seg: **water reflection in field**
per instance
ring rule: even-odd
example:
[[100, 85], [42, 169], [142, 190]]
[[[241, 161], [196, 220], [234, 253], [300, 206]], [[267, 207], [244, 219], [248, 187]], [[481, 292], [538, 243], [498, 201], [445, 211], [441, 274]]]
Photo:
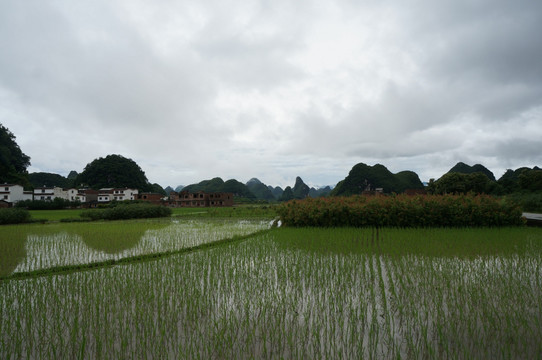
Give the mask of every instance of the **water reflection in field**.
[[[363, 229], [279, 229], [239, 242], [234, 242], [200, 251], [164, 257], [157, 261], [134, 262], [126, 266], [105, 267], [92, 271], [0, 281], [0, 358], [75, 358], [84, 353], [87, 358], [264, 358], [330, 358], [350, 359], [373, 358], [443, 358], [447, 359], [478, 358], [540, 358], [542, 345], [542, 233], [536, 229], [381, 230]], [[174, 224], [163, 229], [149, 230], [131, 251], [146, 244], [163, 232], [173, 239], [184, 232]]]
[[269, 228], [268, 222], [256, 221], [205, 220], [171, 221], [157, 220], [159, 221], [132, 221], [97, 223], [59, 224], [45, 226], [5, 227], [6, 231], [0, 235], [0, 276], [21, 272], [26, 272], [62, 266], [78, 265], [137, 256], [153, 253], [171, 252], [237, 236], [242, 236]]

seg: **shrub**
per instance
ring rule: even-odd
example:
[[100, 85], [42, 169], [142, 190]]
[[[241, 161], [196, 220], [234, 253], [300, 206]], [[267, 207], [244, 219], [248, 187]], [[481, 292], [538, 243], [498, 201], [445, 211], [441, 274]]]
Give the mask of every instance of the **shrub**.
[[64, 199], [60, 198], [56, 198], [52, 201], [36, 200], [29, 200], [19, 201], [16, 205], [16, 207], [21, 208], [25, 208], [31, 210], [58, 210], [68, 208], [75, 208], [80, 206], [81, 202], [77, 200], [75, 201], [71, 201]]
[[521, 207], [523, 211], [530, 212], [542, 212], [542, 193], [516, 193], [505, 196], [505, 198], [508, 202], [512, 203], [517, 204]]
[[84, 211], [81, 213], [81, 217], [88, 218], [92, 220], [118, 220], [140, 218], [148, 218], [167, 217], [171, 216], [171, 209], [165, 206], [148, 204], [138, 203], [139, 204], [119, 205], [113, 208], [99, 209], [93, 209]]
[[524, 224], [519, 207], [509, 202], [503, 201], [487, 195], [431, 195], [409, 196], [405, 195], [383, 196], [357, 196], [294, 200], [278, 206], [276, 210], [284, 226], [315, 226], [326, 227], [349, 226], [362, 227], [366, 226], [413, 227], [453, 227], [476, 226], [508, 226]]
[[19, 208], [10, 208], [6, 209], [0, 209], [0, 224], [15, 224], [20, 223], [29, 222], [31, 217], [29, 212], [25, 209]]

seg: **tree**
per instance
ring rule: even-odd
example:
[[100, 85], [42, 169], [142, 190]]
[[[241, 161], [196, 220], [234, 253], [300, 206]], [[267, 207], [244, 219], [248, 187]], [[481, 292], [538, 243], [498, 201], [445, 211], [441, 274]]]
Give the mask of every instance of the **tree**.
[[67, 188], [72, 186], [72, 181], [58, 174], [42, 172], [38, 172], [36, 173], [30, 173], [28, 176], [30, 182], [32, 186], [36, 188], [44, 186], [52, 187], [56, 186], [60, 187]]
[[30, 157], [23, 153], [16, 142], [16, 137], [7, 128], [0, 124], [0, 183], [12, 183], [24, 186], [29, 186], [27, 168], [30, 164]]
[[118, 188], [123, 187], [134, 188], [144, 192], [149, 192], [154, 189], [149, 183], [143, 170], [132, 160], [119, 155], [109, 155], [104, 158], [98, 158], [87, 164], [83, 172], [77, 176], [76, 185], [84, 184], [94, 189], [107, 188]]
[[519, 182], [520, 189], [533, 192], [542, 191], [542, 170], [534, 170], [528, 169], [530, 170], [525, 170], [520, 174], [518, 178]]
[[431, 180], [427, 190], [434, 194], [460, 194], [472, 192], [475, 193], [493, 193], [496, 188], [496, 182], [492, 181], [483, 173], [479, 172], [466, 174], [457, 172], [448, 172], [436, 181]]

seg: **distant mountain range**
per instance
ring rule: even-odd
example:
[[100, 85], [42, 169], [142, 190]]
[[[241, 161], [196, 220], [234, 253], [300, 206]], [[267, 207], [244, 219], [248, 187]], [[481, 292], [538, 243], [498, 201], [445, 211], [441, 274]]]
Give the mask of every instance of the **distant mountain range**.
[[297, 177], [293, 188], [289, 186], [284, 189], [264, 184], [259, 179], [255, 178], [250, 179], [245, 185], [233, 179], [225, 182], [220, 178], [216, 178], [209, 180], [204, 180], [199, 183], [189, 185], [183, 188], [182, 191], [197, 192], [195, 191], [216, 192], [232, 192], [238, 197], [260, 200], [271, 201], [283, 201], [293, 199], [302, 199], [308, 196], [316, 197], [320, 196], [324, 196], [330, 193], [332, 187], [328, 186], [321, 188], [309, 188], [300, 177]]
[[[239, 198], [244, 198], [250, 201], [260, 200], [267, 201], [282, 201], [312, 197], [360, 194], [365, 191], [373, 191], [378, 189], [385, 193], [401, 193], [408, 189], [422, 189], [426, 186], [421, 182], [417, 174], [411, 171], [402, 171], [395, 174], [389, 171], [384, 165], [378, 164], [371, 166], [360, 162], [352, 168], [347, 176], [334, 187], [330, 186], [319, 188], [309, 187], [298, 175], [293, 186], [288, 186], [284, 189], [278, 186], [268, 185], [256, 178], [252, 178], [245, 184], [233, 179], [225, 181], [219, 177], [186, 186], [179, 185], [174, 189], [170, 186], [163, 190], [168, 195], [172, 190], [177, 192], [184, 191], [195, 192], [199, 191], [212, 192], [230, 192]], [[471, 174], [482, 173], [492, 182], [497, 183], [506, 192], [511, 192], [526, 189], [540, 190], [536, 176], [542, 176], [539, 167], [530, 168], [524, 167], [513, 170], [508, 170], [500, 179], [496, 180], [494, 174], [481, 164], [469, 165], [459, 162], [444, 175], [452, 173]], [[45, 186], [51, 187], [56, 186], [65, 188], [74, 186], [73, 179], [77, 177], [77, 173], [73, 170], [68, 177], [50, 173], [29, 173], [29, 179], [34, 188]], [[526, 182], [525, 177], [527, 173], [531, 174], [527, 184], [520, 185], [520, 180]], [[535, 171], [535, 177], [532, 176], [531, 171]]]

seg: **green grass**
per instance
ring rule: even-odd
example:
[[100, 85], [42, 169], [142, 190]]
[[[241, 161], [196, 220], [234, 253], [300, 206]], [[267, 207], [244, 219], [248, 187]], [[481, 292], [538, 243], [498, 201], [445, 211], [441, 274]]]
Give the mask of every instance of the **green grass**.
[[76, 220], [80, 219], [80, 215], [83, 210], [81, 209], [65, 209], [61, 210], [29, 210], [33, 220], [54, 221], [59, 221], [63, 219], [72, 219]]
[[[214, 208], [209, 207], [195, 208], [172, 208], [172, 217], [208, 218], [215, 217], [222, 218], [231, 218], [244, 219], [248, 218], [257, 219], [272, 219], [276, 217], [274, 206], [270, 205], [240, 205], [232, 207]], [[64, 219], [81, 220], [80, 214], [83, 212], [83, 209], [66, 209], [64, 210], [30, 210], [29, 212], [34, 220], [53, 221], [60, 221]]]
[[542, 350], [542, 230], [535, 228], [457, 229], [339, 229], [287, 228], [273, 230], [262, 235], [193, 252], [167, 256], [154, 261], [136, 262], [82, 272], [0, 281], [0, 358], [8, 358], [129, 358], [334, 358], [349, 359], [372, 358], [539, 358]]
[[237, 205], [239, 206], [227, 207], [216, 207], [172, 208], [173, 212], [172, 216], [177, 217], [213, 218], [212, 217], [218, 218], [259, 219], [274, 219], [277, 215], [275, 211], [275, 206], [271, 205]]

